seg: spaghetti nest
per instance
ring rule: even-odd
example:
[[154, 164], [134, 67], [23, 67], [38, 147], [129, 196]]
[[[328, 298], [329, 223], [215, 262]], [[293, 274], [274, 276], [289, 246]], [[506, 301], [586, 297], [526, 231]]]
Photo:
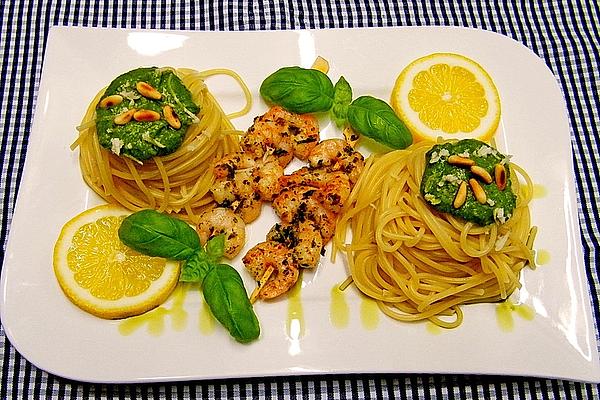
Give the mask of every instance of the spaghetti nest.
[[[194, 102], [201, 107], [197, 121], [188, 128], [182, 144], [175, 152], [164, 156], [159, 156], [140, 162], [131, 158], [119, 156], [104, 148], [99, 143], [95, 127], [96, 107], [104, 92], [100, 91], [89, 106], [79, 129], [80, 135], [70, 148], [80, 147], [79, 161], [84, 181], [108, 203], [117, 203], [132, 211], [149, 208], [156, 209], [162, 212], [176, 213], [188, 221], [197, 222], [197, 216], [214, 202], [209, 190], [214, 180], [213, 171], [213, 161], [228, 153], [239, 150], [238, 138], [241, 133], [235, 130], [230, 119], [247, 113], [251, 107], [251, 94], [241, 78], [233, 71], [225, 69], [217, 69], [200, 72], [189, 69], [174, 69], [175, 72], [190, 91]], [[205, 78], [220, 74], [229, 75], [239, 83], [244, 93], [246, 104], [241, 111], [226, 115], [205, 84]]]
[[[352, 192], [345, 213], [340, 219], [335, 240], [336, 246], [347, 253], [352, 278], [359, 290], [376, 301], [384, 314], [401, 321], [417, 321], [427, 319], [441, 327], [452, 328], [460, 325], [463, 317], [460, 305], [469, 303], [492, 302], [506, 299], [519, 285], [520, 271], [527, 265], [534, 266], [532, 246], [536, 228], [531, 228], [528, 204], [533, 194], [533, 184], [523, 169], [511, 163], [511, 170], [520, 175], [521, 182], [513, 175], [513, 189], [517, 197], [517, 203], [511, 218], [503, 224], [493, 224], [483, 227], [431, 209], [421, 198], [420, 185], [425, 166], [425, 154], [433, 144], [421, 141], [408, 148], [369, 158], [364, 171]], [[349, 226], [352, 232], [352, 240], [346, 245], [346, 233]]]

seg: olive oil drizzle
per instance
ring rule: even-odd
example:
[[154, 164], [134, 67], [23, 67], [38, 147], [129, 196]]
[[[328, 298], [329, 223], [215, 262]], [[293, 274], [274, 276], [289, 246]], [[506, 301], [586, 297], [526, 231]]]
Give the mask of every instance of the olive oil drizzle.
[[502, 331], [509, 332], [513, 332], [515, 323], [514, 318], [514, 313], [528, 321], [535, 319], [535, 311], [529, 306], [525, 304], [515, 304], [509, 301], [504, 301], [496, 306], [496, 314], [498, 323]]
[[128, 318], [121, 321], [118, 326], [119, 331], [121, 335], [128, 336], [134, 333], [145, 326], [149, 334], [153, 336], [159, 336], [163, 334], [165, 330], [165, 322], [166, 316], [170, 317], [172, 328], [176, 331], [183, 331], [187, 325], [188, 315], [183, 306], [188, 292], [192, 284], [180, 283], [173, 292], [170, 298], [172, 301], [171, 307], [161, 306], [141, 315]]
[[331, 290], [331, 297], [330, 310], [329, 317], [331, 325], [337, 328], [346, 328], [349, 323], [349, 318], [350, 312], [349, 308], [344, 291], [339, 289], [340, 284], [335, 284]]
[[305, 325], [302, 301], [301, 299], [302, 281], [300, 276], [296, 285], [290, 290], [288, 298], [288, 316], [286, 326], [286, 332], [289, 338], [293, 340], [297, 340], [305, 336]]
[[539, 249], [536, 251], [536, 255], [535, 262], [536, 260], [536, 265], [542, 265], [547, 264], [551, 261], [551, 256], [549, 251], [544, 249]]
[[540, 199], [546, 197], [548, 193], [546, 187], [540, 184], [534, 184], [533, 189], [533, 198], [536, 199]]
[[367, 330], [373, 330], [377, 328], [379, 324], [379, 319], [380, 311], [375, 301], [365, 296], [361, 296], [360, 314], [363, 327]]

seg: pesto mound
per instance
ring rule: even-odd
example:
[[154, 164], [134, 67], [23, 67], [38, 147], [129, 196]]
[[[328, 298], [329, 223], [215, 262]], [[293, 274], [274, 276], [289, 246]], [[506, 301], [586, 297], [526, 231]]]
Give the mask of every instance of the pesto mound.
[[[512, 192], [510, 175], [509, 158], [484, 142], [473, 139], [466, 139], [458, 141], [435, 145], [426, 153], [426, 165], [421, 184], [421, 193], [426, 202], [440, 212], [448, 213], [479, 225], [484, 226], [497, 222], [501, 224], [511, 217], [516, 204], [516, 195]], [[477, 182], [473, 185], [483, 188], [483, 198], [477, 199], [470, 182], [471, 178]], [[455, 202], [459, 192], [459, 188], [463, 182], [467, 189], [465, 200]], [[481, 171], [474, 172], [473, 166], [481, 168], [487, 172], [491, 178], [491, 182], [486, 182]], [[499, 179], [496, 175], [496, 168], [500, 168], [505, 172], [504, 179]]]
[[[110, 83], [96, 108], [96, 126], [98, 139], [102, 146], [121, 156], [125, 155], [141, 161], [157, 156], [167, 155], [178, 149], [182, 143], [189, 125], [198, 121], [196, 115], [201, 108], [193, 102], [191, 93], [176, 74], [170, 69], [149, 67], [135, 69], [119, 76]], [[126, 124], [118, 118], [130, 110], [148, 112], [156, 117], [137, 120], [131, 116]], [[152, 98], [144, 91], [140, 92], [137, 84], [143, 82], [160, 94], [160, 98]], [[173, 123], [173, 116], [166, 118], [165, 106], [170, 107], [179, 124]], [[106, 102], [113, 99], [117, 101]]]

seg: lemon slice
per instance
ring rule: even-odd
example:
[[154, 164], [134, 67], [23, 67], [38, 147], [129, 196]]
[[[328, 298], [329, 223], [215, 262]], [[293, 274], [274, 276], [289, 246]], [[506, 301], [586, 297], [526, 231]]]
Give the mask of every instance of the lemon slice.
[[416, 140], [435, 140], [439, 137], [446, 139], [459, 139], [472, 138], [487, 141], [493, 137], [499, 124], [501, 111], [498, 91], [489, 74], [476, 62], [461, 55], [450, 53], [434, 53], [416, 60], [409, 64], [398, 76], [391, 97], [391, 105], [401, 119], [408, 127]]
[[75, 305], [88, 312], [99, 317], [109, 319], [123, 318], [141, 314], [159, 305], [165, 301], [176, 286], [179, 278], [180, 266], [178, 262], [168, 261], [162, 258], [145, 256], [122, 244], [118, 236], [118, 229], [122, 221], [130, 212], [114, 205], [102, 205], [83, 212], [66, 223], [62, 229], [54, 248], [53, 262], [55, 275], [64, 293]]

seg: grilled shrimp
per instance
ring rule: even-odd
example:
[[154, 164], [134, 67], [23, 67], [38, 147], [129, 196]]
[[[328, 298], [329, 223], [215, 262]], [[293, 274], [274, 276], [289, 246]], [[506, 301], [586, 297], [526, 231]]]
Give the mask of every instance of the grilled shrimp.
[[344, 205], [351, 193], [352, 185], [348, 176], [344, 172], [338, 171], [330, 172], [322, 168], [318, 169], [304, 167], [289, 175], [283, 175], [279, 180], [282, 187], [297, 185], [306, 185], [321, 189], [315, 194], [317, 200], [323, 204], [327, 209], [337, 214], [343, 209]]
[[257, 167], [257, 162], [249, 155], [242, 152], [237, 152], [225, 156], [216, 163], [214, 169], [216, 180], [210, 189], [214, 199], [219, 206], [229, 208], [240, 215], [245, 223], [249, 223], [255, 220], [260, 215], [261, 209], [261, 203], [260, 196], [256, 191], [253, 185], [253, 172]]
[[309, 186], [299, 185], [283, 189], [279, 195], [273, 200], [272, 206], [283, 222], [287, 223], [309, 221], [315, 222], [319, 227], [323, 239], [325, 243], [334, 235], [336, 218], [335, 214], [323, 206], [316, 195], [319, 189]]
[[308, 157], [309, 164], [313, 168], [323, 168], [328, 171], [341, 171], [347, 174], [353, 185], [357, 180], [364, 167], [364, 158], [361, 153], [353, 149], [349, 143], [342, 139], [327, 139], [316, 145], [311, 151]]
[[324, 244], [321, 235], [319, 226], [314, 221], [303, 221], [303, 222], [288, 224], [275, 224], [267, 234], [267, 240], [278, 242], [287, 246], [291, 251], [295, 261], [301, 268], [312, 268], [318, 265], [323, 249]]
[[318, 121], [312, 116], [292, 113], [279, 106], [274, 106], [263, 115], [255, 118], [254, 122], [242, 139], [241, 144], [244, 151], [252, 154], [254, 158], [259, 158], [270, 152], [277, 157], [281, 165], [285, 167], [290, 162], [294, 155], [302, 160], [306, 160], [309, 154], [319, 141], [319, 130]]
[[214, 174], [217, 179], [234, 179], [236, 172], [256, 167], [256, 160], [249, 154], [242, 152], [234, 152], [226, 155], [216, 162], [214, 168]]
[[290, 251], [284, 244], [273, 241], [267, 241], [256, 244], [243, 258], [243, 262], [246, 268], [258, 283], [269, 267], [273, 268], [273, 271], [269, 278], [260, 289], [258, 297], [262, 299], [271, 299], [280, 295], [286, 292], [298, 281], [299, 271]]
[[241, 250], [245, 244], [245, 224], [241, 217], [237, 215], [231, 210], [227, 208], [218, 207], [204, 212], [200, 215], [199, 222], [196, 228], [198, 234], [203, 245], [212, 238], [221, 234], [225, 234], [225, 250], [224, 255], [230, 259], [234, 258]]
[[262, 200], [270, 201], [281, 191], [280, 179], [284, 173], [284, 169], [279, 163], [277, 159], [271, 156], [266, 158], [258, 167], [253, 170], [252, 175], [252, 184], [254, 189], [258, 194]]

